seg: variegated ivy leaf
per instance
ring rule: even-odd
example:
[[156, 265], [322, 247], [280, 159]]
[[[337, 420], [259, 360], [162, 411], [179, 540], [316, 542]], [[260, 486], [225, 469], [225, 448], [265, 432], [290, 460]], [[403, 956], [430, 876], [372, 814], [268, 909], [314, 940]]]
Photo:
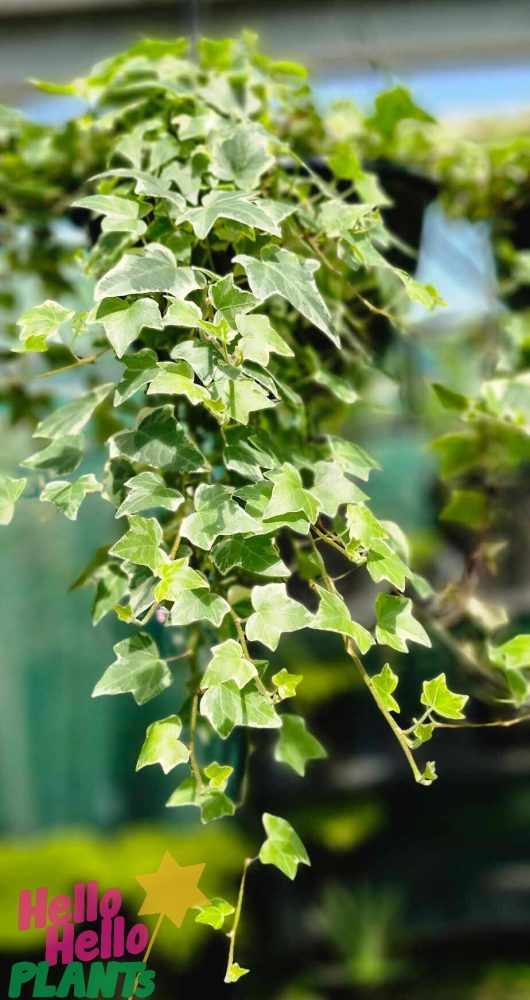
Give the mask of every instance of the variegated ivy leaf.
[[301, 476], [297, 469], [289, 463], [284, 463], [280, 470], [275, 470], [267, 473], [267, 478], [273, 482], [273, 488], [270, 500], [263, 514], [264, 520], [291, 513], [302, 512], [310, 523], [314, 523], [318, 517], [318, 503], [310, 491], [304, 488]]
[[160, 658], [156, 644], [146, 633], [138, 632], [113, 646], [117, 658], [107, 669], [93, 690], [92, 697], [121, 694], [131, 692], [138, 705], [142, 705], [158, 695], [172, 683], [172, 675], [165, 661]]
[[33, 436], [39, 438], [47, 438], [55, 440], [70, 435], [78, 435], [91, 418], [95, 410], [106, 398], [113, 387], [112, 383], [106, 383], [75, 399], [56, 410], [38, 424]]
[[279, 728], [282, 723], [271, 701], [251, 682], [241, 689], [234, 680], [210, 686], [204, 693], [200, 702], [200, 712], [209, 722], [222, 739], [226, 739], [237, 725], [253, 728]]
[[[244, 502], [246, 511], [258, 520], [263, 518], [271, 498], [273, 487], [272, 483], [265, 481], [261, 481], [241, 488], [236, 491], [235, 495]], [[294, 512], [272, 517], [268, 516], [266, 520], [262, 520], [256, 531], [262, 534], [269, 534], [283, 527], [288, 527], [292, 532], [304, 535], [309, 534], [310, 523], [303, 512]]]
[[18, 479], [3, 475], [0, 475], [0, 525], [6, 525], [10, 523], [13, 517], [16, 502], [24, 490], [27, 482], [24, 478]]
[[248, 191], [256, 187], [261, 177], [275, 162], [274, 158], [268, 151], [268, 139], [260, 129], [245, 123], [228, 129], [226, 137], [214, 140], [211, 146], [211, 158], [209, 170], [221, 180], [233, 182], [237, 188]]
[[20, 329], [20, 339], [23, 345], [19, 350], [23, 352], [43, 352], [47, 350], [47, 340], [60, 331], [61, 326], [73, 319], [76, 311], [67, 308], [53, 300], [47, 300], [37, 306], [33, 306], [26, 310], [17, 322]]
[[153, 243], [147, 245], [144, 250], [125, 254], [120, 259], [117, 264], [100, 279], [95, 288], [94, 297], [96, 302], [109, 297], [158, 292], [167, 293], [179, 299], [185, 299], [190, 292], [201, 286], [196, 273], [191, 267], [178, 267], [173, 251], [161, 244]]
[[173, 626], [183, 626], [202, 621], [206, 621], [216, 628], [219, 628], [230, 610], [230, 606], [225, 599], [204, 589], [205, 590], [183, 591], [178, 601], [173, 604], [168, 623]]
[[180, 601], [184, 591], [209, 589], [209, 585], [205, 577], [189, 566], [189, 556], [162, 563], [158, 565], [157, 573], [161, 578], [154, 591], [156, 601]]
[[276, 331], [267, 316], [254, 314], [241, 314], [236, 317], [236, 325], [241, 337], [237, 346], [243, 359], [256, 362], [264, 367], [268, 365], [271, 352], [286, 357], [293, 357], [293, 352], [287, 343]]
[[433, 712], [442, 717], [452, 719], [464, 719], [463, 709], [469, 697], [463, 695], [459, 695], [453, 692], [448, 689], [445, 674], [443, 673], [429, 681], [424, 681], [421, 699], [421, 703], [426, 706]]
[[157, 721], [148, 726], [145, 739], [136, 766], [137, 771], [148, 765], [159, 764], [166, 775], [174, 768], [181, 763], [187, 763], [189, 759], [189, 749], [179, 738], [182, 728], [181, 720], [177, 715], [173, 715]]
[[235, 284], [233, 274], [230, 273], [218, 281], [210, 285], [208, 291], [209, 298], [216, 311], [214, 318], [214, 323], [224, 319], [231, 327], [235, 327], [237, 315], [247, 313], [257, 306], [259, 300], [247, 291], [239, 289]]
[[212, 191], [203, 198], [202, 206], [188, 210], [184, 218], [190, 222], [197, 238], [203, 241], [219, 218], [234, 220], [247, 226], [275, 236], [281, 236], [281, 222], [294, 211], [294, 206], [249, 194], [233, 191]]
[[335, 397], [346, 404], [351, 405], [359, 399], [359, 395], [351, 385], [339, 376], [322, 368], [315, 372], [313, 377], [315, 382], [329, 390]]
[[175, 512], [184, 501], [183, 495], [177, 490], [167, 486], [162, 476], [152, 471], [145, 471], [126, 480], [127, 495], [116, 511], [116, 519], [127, 514], [136, 514], [159, 507]]
[[254, 611], [246, 623], [246, 635], [250, 641], [259, 641], [274, 651], [277, 647], [282, 634], [298, 630], [305, 627], [311, 623], [312, 617], [310, 613], [303, 605], [289, 597], [284, 584], [276, 583], [253, 587], [251, 598]]
[[286, 819], [266, 813], [262, 817], [267, 837], [260, 849], [259, 858], [262, 864], [271, 864], [276, 867], [291, 880], [295, 878], [300, 863], [310, 865], [310, 861], [305, 847], [293, 828]]
[[344, 472], [352, 475], [367, 482], [372, 471], [381, 469], [380, 464], [362, 448], [353, 442], [337, 437], [329, 436], [328, 440], [334, 460]]
[[143, 235], [147, 228], [146, 223], [141, 219], [142, 211], [142, 205], [138, 200], [118, 195], [93, 195], [79, 199], [73, 203], [74, 207], [83, 208], [103, 217], [102, 232], [122, 232], [137, 236]]
[[232, 680], [240, 690], [244, 688], [248, 682], [257, 676], [257, 671], [253, 663], [246, 658], [239, 643], [231, 638], [212, 648], [212, 655], [201, 681], [201, 688], [206, 689]]
[[257, 411], [270, 408], [276, 406], [276, 400], [270, 398], [266, 391], [252, 378], [246, 377], [237, 369], [223, 364], [217, 367], [212, 382], [212, 395], [221, 402], [227, 416], [231, 419], [244, 425], [248, 424], [251, 414]]
[[137, 463], [150, 466], [154, 469], [181, 472], [204, 471], [207, 467], [206, 460], [184, 429], [176, 420], [171, 406], [163, 406], [150, 411], [140, 411], [137, 430], [119, 432], [112, 438], [110, 444], [111, 456], [124, 456]]
[[314, 467], [314, 481], [311, 487], [311, 494], [316, 498], [320, 511], [330, 517], [334, 517], [342, 504], [362, 502], [367, 496], [343, 473], [339, 465], [333, 461], [318, 461]]
[[347, 607], [340, 595], [328, 591], [316, 584], [316, 589], [320, 598], [320, 604], [317, 612], [308, 625], [314, 629], [335, 632], [340, 635], [352, 638], [362, 654], [366, 653], [374, 643], [372, 636], [363, 626], [353, 621]]
[[164, 326], [175, 326], [193, 329], [199, 327], [202, 320], [202, 313], [200, 307], [191, 301], [184, 301], [172, 300], [164, 315], [163, 320]]
[[388, 537], [388, 531], [384, 525], [377, 519], [366, 505], [362, 503], [356, 503], [348, 506], [346, 513], [346, 521], [351, 542], [364, 548], [369, 550], [373, 544]]
[[386, 580], [402, 592], [405, 588], [406, 579], [409, 574], [408, 568], [390, 546], [383, 541], [373, 542], [368, 554], [366, 564], [368, 571], [375, 582]]
[[275, 750], [275, 759], [290, 766], [302, 777], [305, 773], [307, 763], [312, 760], [325, 758], [327, 754], [323, 746], [313, 735], [308, 732], [305, 721], [302, 717], [292, 714], [282, 714], [282, 724]]
[[54, 481], [47, 483], [40, 495], [40, 500], [52, 502], [68, 519], [75, 521], [80, 507], [87, 494], [101, 492], [102, 487], [92, 474], [88, 474], [71, 483], [67, 481]]
[[[146, 171], [126, 168], [117, 168], [96, 175], [93, 180], [109, 177], [129, 178], [135, 181], [134, 187], [137, 194], [156, 199], [167, 200], [177, 211], [182, 212], [185, 208], [185, 201], [180, 195], [173, 191], [166, 180]], [[152, 291], [157, 289], [149, 289]]]
[[412, 600], [381, 593], [377, 596], [375, 608], [377, 620], [376, 629], [376, 638], [378, 643], [387, 645], [401, 652], [408, 652], [407, 642], [411, 641], [426, 646], [430, 646], [431, 642], [422, 625], [412, 615]]
[[263, 470], [274, 468], [277, 462], [267, 447], [261, 440], [258, 432], [252, 428], [236, 427], [228, 427], [224, 434], [225, 447], [224, 452], [224, 460], [227, 468], [233, 470], [246, 479], [261, 480], [263, 475]]
[[236, 982], [241, 978], [249, 973], [249, 969], [241, 967], [238, 962], [232, 962], [228, 968], [225, 975], [224, 982], [228, 984]]
[[251, 291], [261, 302], [273, 295], [280, 295], [311, 323], [326, 334], [336, 346], [340, 346], [340, 341], [333, 329], [329, 310], [316, 285], [314, 274], [319, 266], [318, 262], [310, 258], [301, 257], [291, 251], [283, 249], [271, 244], [262, 250], [260, 259], [246, 255], [238, 255], [233, 259], [245, 269]]
[[233, 500], [234, 488], [218, 485], [211, 485], [201, 484], [197, 489], [195, 495], [195, 513], [188, 515], [183, 521], [181, 527], [181, 534], [199, 548], [210, 550], [215, 539], [220, 536], [250, 533], [259, 529], [261, 525]]
[[204, 385], [208, 386], [211, 382], [215, 374], [217, 363], [221, 360], [221, 356], [211, 345], [189, 340], [178, 344], [171, 350], [171, 357], [176, 360], [180, 359], [186, 362], [191, 369]]
[[92, 610], [92, 620], [95, 627], [121, 600], [127, 591], [128, 585], [127, 577], [116, 564], [108, 563], [98, 570], [96, 576], [96, 590]]
[[53, 440], [48, 446], [24, 460], [21, 464], [24, 468], [37, 469], [44, 469], [59, 474], [67, 475], [75, 471], [79, 465], [83, 456], [85, 442], [82, 435], [67, 435]]
[[201, 404], [213, 409], [223, 409], [220, 404], [216, 405], [207, 389], [192, 379], [188, 365], [184, 362], [160, 362], [158, 366], [158, 372], [147, 389], [147, 395], [157, 394], [162, 395], [184, 395], [193, 406]]
[[392, 670], [389, 664], [386, 664], [379, 674], [372, 676], [371, 681], [386, 709], [391, 712], [399, 713], [400, 709], [399, 705], [393, 696], [393, 693], [398, 685], [398, 678]]
[[205, 824], [227, 816], [233, 815], [235, 808], [233, 801], [223, 792], [208, 786], [200, 787], [194, 775], [189, 774], [170, 797], [166, 804], [169, 807], [195, 806], [201, 810], [201, 821]]
[[130, 398], [138, 391], [143, 388], [158, 374], [157, 357], [154, 351], [146, 348], [123, 357], [124, 372], [115, 392], [114, 399], [114, 406], [119, 406]]
[[226, 574], [235, 567], [240, 567], [251, 573], [258, 575], [277, 578], [290, 576], [290, 571], [280, 557], [277, 549], [271, 537], [249, 536], [236, 535], [219, 541], [212, 548], [212, 559], [216, 567], [222, 574]]
[[105, 298], [100, 304], [95, 314], [95, 320], [104, 327], [106, 335], [118, 358], [122, 357], [130, 345], [137, 339], [144, 328], [160, 329], [164, 326], [157, 303], [147, 296], [130, 303], [118, 298]]
[[162, 529], [156, 518], [147, 518], [137, 515], [130, 515], [128, 519], [129, 529], [109, 551], [109, 555], [116, 556], [133, 563], [148, 567], [155, 572], [162, 568], [163, 564], [168, 561], [168, 557], [160, 548], [163, 537]]

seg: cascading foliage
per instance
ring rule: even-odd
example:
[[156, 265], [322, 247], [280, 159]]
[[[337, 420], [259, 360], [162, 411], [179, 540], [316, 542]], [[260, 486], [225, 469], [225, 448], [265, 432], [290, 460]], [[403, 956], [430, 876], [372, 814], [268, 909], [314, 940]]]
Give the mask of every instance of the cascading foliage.
[[[18, 354], [35, 354], [48, 375], [68, 373], [71, 398], [38, 421], [34, 433], [38, 448], [23, 464], [40, 495], [74, 521], [85, 497], [94, 492], [115, 508], [119, 538], [106, 539], [79, 582], [95, 584], [93, 623], [112, 613], [131, 627], [94, 690], [94, 696], [130, 693], [141, 706], [185, 675], [189, 695], [174, 715], [149, 725], [137, 768], [155, 764], [176, 775], [168, 806], [197, 806], [204, 823], [235, 813], [232, 768], [197, 751], [197, 731], [228, 740], [236, 727], [276, 730], [275, 758], [303, 776], [308, 761], [326, 756], [324, 748], [289, 705], [303, 676], [268, 665], [285, 634], [304, 629], [336, 633], [401, 747], [417, 782], [428, 786], [436, 777], [435, 765], [416, 754], [439, 726], [459, 724], [468, 697], [449, 691], [444, 673], [432, 679], [427, 657], [416, 717], [403, 721], [397, 696], [398, 677], [390, 665], [371, 675], [363, 661], [372, 646], [407, 654], [409, 642], [429, 647], [429, 613], [439, 610], [430, 585], [410, 567], [407, 543], [400, 528], [373, 515], [365, 488], [376, 462], [364, 449], [336, 433], [347, 407], [359, 398], [376, 370], [380, 322], [392, 322], [396, 337], [405, 329], [408, 300], [433, 308], [441, 303], [436, 292], [390, 262], [395, 241], [380, 215], [388, 200], [375, 175], [362, 168], [354, 135], [336, 137], [314, 105], [301, 67], [265, 59], [249, 37], [241, 41], [203, 41], [192, 58], [186, 42], [145, 41], [66, 87], [41, 86], [87, 100], [88, 109], [58, 137], [2, 117], [7, 146], [2, 177], [13, 223], [26, 211], [35, 218], [34, 240], [48, 216], [72, 210], [91, 235], [86, 246], [68, 255], [67, 293], [81, 280], [87, 302], [80, 312], [53, 298], [28, 308], [20, 318]], [[289, 821], [266, 813], [259, 862], [275, 865], [290, 878], [310, 859]], [[218, 898], [196, 917], [217, 929], [232, 919], [226, 982], [245, 974], [233, 955], [248, 862], [236, 908]], [[352, 570], [379, 584], [370, 630], [356, 621], [343, 586]], [[441, 403], [472, 423], [475, 434], [500, 404], [498, 394], [476, 404], [439, 387]], [[508, 669], [514, 703], [529, 637], [521, 636], [499, 647], [489, 645], [490, 663]], [[44, 149], [31, 185], [17, 179], [16, 142]], [[26, 480], [1, 477], [0, 520], [8, 523]], [[103, 476], [77, 473], [88, 447], [103, 439], [108, 453]], [[454, 473], [470, 433], [440, 439], [438, 447]], [[164, 657], [146, 627], [153, 618], [166, 627], [174, 653]], [[451, 501], [462, 519], [474, 509], [472, 491], [458, 489]], [[13, 239], [12, 268], [21, 267]]]

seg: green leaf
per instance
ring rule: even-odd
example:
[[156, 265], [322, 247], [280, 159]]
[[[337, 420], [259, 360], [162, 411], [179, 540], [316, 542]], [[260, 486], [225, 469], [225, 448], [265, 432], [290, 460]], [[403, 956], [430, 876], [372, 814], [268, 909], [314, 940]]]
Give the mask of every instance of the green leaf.
[[249, 973], [250, 970], [242, 967], [237, 962], [233, 962], [229, 967], [225, 975], [224, 982], [228, 984], [237, 982], [239, 979]]
[[272, 539], [268, 537], [253, 536], [247, 537], [238, 535], [224, 539], [216, 543], [212, 550], [212, 560], [219, 571], [224, 575], [236, 566], [244, 569], [248, 572], [267, 577], [290, 577], [290, 571], [280, 558], [276, 547]]
[[360, 544], [366, 549], [370, 549], [374, 543], [388, 537], [388, 531], [382, 523], [376, 518], [365, 504], [360, 503], [349, 505], [346, 512], [346, 520], [349, 533], [350, 541]]
[[296, 690], [298, 686], [303, 679], [303, 675], [296, 675], [289, 672], [284, 667], [272, 676], [272, 682], [277, 686], [279, 699], [282, 700], [296, 696]]
[[489, 646], [489, 654], [493, 663], [508, 670], [515, 670], [530, 667], [530, 635], [520, 634], [497, 647]]
[[145, 740], [140, 753], [136, 767], [137, 771], [148, 765], [159, 764], [166, 775], [177, 765], [188, 762], [190, 753], [188, 748], [179, 738], [182, 728], [181, 719], [176, 715], [172, 715], [164, 719], [156, 721], [147, 727]]
[[179, 626], [187, 625], [199, 621], [207, 621], [217, 628], [219, 628], [226, 615], [230, 610], [230, 606], [225, 599], [206, 590], [184, 591], [178, 602], [174, 603], [170, 613], [169, 624]]
[[302, 512], [312, 524], [318, 519], [318, 504], [312, 493], [304, 488], [300, 474], [296, 468], [289, 463], [284, 463], [280, 470], [275, 470], [267, 473], [267, 477], [274, 483], [271, 498], [264, 512], [264, 520], [289, 513]]
[[350, 441], [346, 441], [340, 438], [329, 436], [328, 440], [334, 460], [343, 471], [363, 480], [367, 481], [372, 471], [381, 469], [379, 463], [363, 449], [359, 446]]
[[182, 301], [172, 300], [164, 315], [163, 320], [164, 327], [169, 326], [174, 326], [192, 329], [200, 326], [202, 319], [201, 309], [193, 301]]
[[48, 446], [24, 460], [21, 464], [24, 468], [37, 469], [45, 469], [60, 474], [70, 474], [78, 467], [83, 456], [84, 442], [82, 435], [68, 435], [52, 441]]
[[218, 281], [210, 285], [208, 293], [210, 300], [216, 311], [214, 318], [215, 323], [225, 320], [231, 327], [235, 326], [237, 316], [248, 312], [258, 304], [258, 300], [247, 291], [241, 290], [235, 285], [233, 274], [230, 273]]
[[92, 474], [88, 474], [81, 477], [72, 484], [67, 481], [55, 481], [47, 483], [40, 495], [40, 501], [51, 501], [69, 519], [75, 521], [81, 504], [87, 495], [93, 493], [101, 491], [102, 487]]
[[217, 930], [222, 929], [226, 917], [234, 913], [234, 907], [225, 900], [215, 896], [209, 903], [196, 908], [199, 912], [195, 919], [195, 923], [205, 924], [210, 926]]
[[95, 410], [106, 398], [113, 387], [112, 383], [105, 383], [56, 410], [38, 424], [33, 436], [37, 438], [48, 438], [54, 440], [71, 435], [78, 435], [91, 418]]
[[163, 362], [158, 364], [158, 372], [147, 390], [148, 395], [154, 394], [177, 395], [184, 395], [192, 405], [204, 404], [214, 407], [210, 394], [206, 388], [195, 382], [188, 375], [183, 374], [184, 362], [171, 363]]
[[127, 592], [128, 584], [127, 578], [117, 565], [111, 563], [101, 567], [97, 574], [96, 590], [92, 610], [92, 621], [95, 626], [115, 607]]
[[209, 687], [201, 698], [200, 711], [208, 720], [217, 733], [225, 740], [237, 725], [255, 728], [280, 728], [281, 721], [272, 704], [255, 686], [253, 682], [240, 690], [234, 679]]
[[434, 761], [428, 761], [426, 766], [421, 776], [419, 777], [418, 782], [424, 786], [428, 787], [437, 779], [436, 766]]
[[18, 479], [13, 478], [4, 475], [0, 475], [0, 525], [8, 525], [11, 521], [13, 517], [16, 502], [23, 492], [27, 483], [24, 478]]
[[445, 674], [443, 673], [429, 681], [424, 681], [421, 699], [421, 703], [439, 715], [446, 718], [453, 719], [461, 719], [465, 717], [462, 710], [468, 700], [468, 696], [455, 694], [448, 689]]
[[149, 567], [152, 571], [157, 572], [168, 558], [160, 549], [163, 537], [162, 529], [156, 518], [147, 518], [137, 515], [130, 515], [128, 519], [129, 529], [109, 551], [109, 555], [118, 556], [133, 563]]
[[193, 341], [185, 341], [176, 345], [171, 352], [171, 357], [175, 359], [181, 359], [186, 362], [201, 381], [206, 385], [210, 384], [215, 374], [216, 368], [216, 364], [219, 360], [220, 356], [211, 345], [204, 344]]
[[406, 579], [409, 574], [408, 567], [392, 549], [383, 541], [373, 543], [367, 558], [367, 568], [370, 575], [375, 582], [379, 582], [382, 580], [387, 580], [396, 588], [402, 591], [405, 589]]
[[206, 460], [184, 429], [176, 420], [171, 406], [167, 405], [148, 412], [142, 411], [139, 416], [139, 422], [136, 430], [120, 432], [111, 439], [111, 455], [122, 455], [137, 463], [150, 466], [160, 471], [185, 472], [204, 471], [207, 466]]
[[154, 589], [154, 596], [157, 601], [181, 601], [184, 591], [210, 589], [205, 577], [189, 566], [189, 556], [168, 562], [159, 565], [157, 572], [161, 579]]
[[162, 476], [150, 471], [145, 471], [126, 480], [127, 495], [116, 512], [116, 518], [122, 517], [126, 514], [135, 514], [158, 507], [175, 512], [184, 501], [183, 495], [177, 490], [167, 486]]
[[267, 137], [257, 128], [247, 123], [231, 127], [226, 138], [222, 138], [212, 143], [211, 160], [209, 168], [213, 174], [221, 180], [234, 182], [235, 186], [243, 190], [250, 190], [257, 187], [261, 176], [274, 165], [275, 160], [268, 151], [268, 144]]
[[288, 821], [280, 817], [265, 813], [262, 818], [267, 837], [260, 849], [259, 858], [262, 864], [271, 864], [276, 867], [291, 880], [295, 878], [300, 863], [310, 865], [309, 858], [302, 842]]
[[483, 493], [475, 490], [455, 489], [452, 493], [449, 500], [440, 514], [440, 520], [462, 524], [475, 530], [480, 531], [487, 527], [489, 520], [487, 499]]
[[46, 300], [38, 306], [34, 306], [25, 311], [16, 324], [20, 327], [20, 338], [23, 346], [19, 349], [23, 352], [33, 351], [42, 352], [47, 350], [47, 340], [59, 331], [62, 325], [72, 320], [76, 311], [66, 308], [54, 300]]
[[161, 244], [153, 243], [147, 245], [144, 250], [125, 254], [119, 259], [118, 263], [99, 280], [95, 288], [94, 297], [96, 303], [108, 297], [157, 292], [167, 293], [179, 299], [184, 299], [192, 291], [200, 287], [194, 269], [187, 267], [178, 267], [173, 252]]
[[190, 805], [198, 807], [201, 812], [201, 819], [202, 823], [208, 823], [224, 817], [234, 815], [235, 807], [231, 799], [221, 791], [207, 787], [202, 789], [198, 785], [194, 775], [189, 775], [180, 785], [165, 804], [169, 807], [180, 807]]
[[392, 670], [388, 662], [379, 674], [372, 676], [371, 681], [379, 696], [388, 711], [399, 713], [400, 709], [399, 705], [392, 695], [398, 685], [398, 678]]
[[212, 394], [215, 389], [215, 398], [220, 400], [228, 417], [244, 425], [248, 424], [251, 413], [276, 406], [276, 401], [270, 398], [260, 385], [253, 379], [242, 376], [237, 368], [229, 368], [223, 365], [217, 368], [212, 383]]
[[257, 671], [253, 663], [245, 657], [239, 643], [231, 638], [212, 648], [212, 655], [201, 682], [201, 688], [204, 689], [233, 680], [239, 689], [244, 688], [249, 681], [257, 675]]
[[153, 640], [145, 633], [138, 632], [116, 644], [113, 648], [117, 658], [107, 669], [93, 690], [92, 697], [107, 695], [114, 695], [131, 692], [137, 704], [142, 705], [154, 698], [172, 683], [172, 675], [165, 661], [160, 659], [157, 647]]
[[217, 485], [211, 485], [201, 484], [197, 489], [195, 495], [195, 513], [188, 515], [183, 521], [181, 527], [181, 534], [199, 548], [210, 550], [217, 536], [239, 534], [259, 530], [260, 525], [233, 500], [233, 488]]
[[243, 359], [256, 362], [264, 367], [268, 367], [270, 354], [273, 353], [287, 357], [293, 356], [293, 352], [283, 339], [276, 331], [267, 316], [252, 314], [241, 314], [236, 316], [236, 326], [241, 336], [237, 346], [241, 353]]
[[426, 646], [431, 646], [430, 639], [421, 625], [412, 615], [412, 600], [381, 593], [377, 597], [375, 606], [377, 619], [376, 630], [376, 638], [378, 643], [387, 645], [401, 652], [408, 652], [407, 642], [411, 641]]
[[204, 774], [208, 779], [209, 786], [223, 791], [225, 789], [229, 779], [233, 773], [234, 769], [232, 766], [226, 765], [221, 765], [215, 761], [206, 766], [204, 770]]
[[232, 220], [275, 236], [281, 236], [281, 222], [293, 212], [295, 207], [282, 202], [261, 198], [254, 194], [245, 194], [235, 191], [214, 191], [205, 195], [201, 206], [188, 210], [184, 218], [190, 222], [198, 239], [204, 240], [218, 219], [223, 218]]
[[277, 464], [267, 447], [262, 444], [259, 435], [253, 429], [233, 426], [226, 429], [224, 436], [226, 444], [224, 452], [224, 460], [226, 467], [236, 472], [244, 478], [256, 480], [261, 480], [263, 475], [262, 470], [272, 468]]
[[353, 621], [347, 607], [340, 595], [332, 593], [317, 585], [316, 589], [320, 598], [320, 603], [318, 611], [313, 617], [309, 624], [310, 628], [318, 630], [331, 631], [340, 635], [352, 637], [362, 654], [366, 653], [374, 643], [372, 636], [364, 627]]
[[300, 716], [293, 714], [282, 714], [282, 724], [275, 750], [275, 759], [290, 766], [301, 776], [305, 775], [306, 765], [310, 760], [326, 758], [327, 754], [321, 743], [307, 731], [305, 720]]
[[118, 406], [130, 398], [138, 391], [149, 383], [158, 373], [157, 356], [154, 351], [145, 348], [123, 358], [124, 371], [121, 380], [116, 389], [114, 397], [114, 405]]
[[137, 200], [117, 195], [95, 195], [82, 198], [73, 203], [73, 207], [84, 208], [98, 215], [103, 215], [102, 232], [124, 232], [132, 235], [141, 236], [147, 229], [146, 223], [141, 220], [141, 203]]
[[359, 398], [358, 393], [347, 381], [323, 368], [316, 371], [313, 377], [315, 382], [329, 390], [334, 396], [342, 402], [349, 405], [354, 404]]
[[100, 304], [94, 318], [104, 327], [107, 338], [111, 344], [118, 358], [122, 357], [130, 345], [137, 339], [144, 328], [161, 329], [163, 324], [157, 303], [152, 298], [142, 298], [130, 303], [118, 298], [106, 298]]
[[259, 300], [264, 301], [272, 295], [279, 295], [285, 299], [311, 323], [326, 334], [336, 346], [340, 346], [340, 340], [333, 330], [329, 310], [318, 289], [313, 275], [319, 266], [318, 262], [310, 258], [303, 258], [290, 251], [271, 245], [262, 251], [260, 260], [246, 255], [234, 256], [234, 262], [241, 264], [246, 272], [251, 291]]
[[284, 584], [278, 583], [273, 583], [262, 586], [253, 587], [251, 598], [254, 611], [246, 623], [246, 634], [249, 640], [261, 642], [269, 648], [274, 651], [277, 647], [282, 634], [303, 628], [310, 624], [312, 617], [308, 610], [301, 604], [289, 597]]
[[337, 513], [339, 507], [344, 504], [360, 502], [366, 498], [363, 492], [343, 474], [339, 465], [333, 461], [318, 461], [314, 467], [314, 482], [311, 488], [311, 493], [317, 500], [320, 511], [330, 517], [334, 517]]

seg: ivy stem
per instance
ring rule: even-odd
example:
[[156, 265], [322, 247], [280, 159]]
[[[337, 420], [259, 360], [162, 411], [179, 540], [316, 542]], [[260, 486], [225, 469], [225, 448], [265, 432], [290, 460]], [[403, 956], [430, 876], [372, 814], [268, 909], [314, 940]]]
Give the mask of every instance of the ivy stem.
[[97, 352], [84, 358], [78, 359], [74, 362], [64, 366], [34, 376], [34, 378], [41, 379], [48, 378], [76, 368], [85, 365], [93, 363], [102, 355], [110, 350], [110, 347], [106, 347]]
[[226, 975], [228, 976], [229, 971], [234, 961], [235, 947], [238, 929], [241, 917], [245, 888], [247, 873], [249, 866], [256, 860], [256, 856], [251, 858], [246, 858], [244, 862], [235, 911], [231, 930], [227, 935], [230, 942], [227, 962]]
[[196, 735], [198, 712], [199, 691], [198, 689], [193, 693], [192, 701], [190, 723], [190, 738], [189, 742], [190, 762], [190, 766], [193, 774], [201, 791], [204, 789], [204, 785], [200, 769], [197, 762], [195, 750], [196, 740]]
[[[381, 696], [356, 651], [351, 639], [343, 635], [344, 646], [347, 654], [353, 661], [363, 680], [400, 745], [413, 773], [416, 782], [421, 782], [421, 774], [408, 743], [407, 737], [385, 705]], [[323, 577], [327, 590], [340, 596], [326, 569], [323, 558], [312, 538], [313, 549], [320, 559]], [[321, 538], [326, 541], [326, 536], [316, 528], [315, 529]], [[347, 554], [341, 549], [343, 555]]]
[[[240, 643], [245, 657], [251, 662], [253, 662], [248, 649], [248, 645], [246, 639], [240, 620], [235, 611], [231, 608], [230, 613], [235, 625], [238, 637]], [[272, 696], [263, 682], [256, 667], [257, 674], [254, 679], [258, 688], [265, 698], [270, 701], [272, 700]]]

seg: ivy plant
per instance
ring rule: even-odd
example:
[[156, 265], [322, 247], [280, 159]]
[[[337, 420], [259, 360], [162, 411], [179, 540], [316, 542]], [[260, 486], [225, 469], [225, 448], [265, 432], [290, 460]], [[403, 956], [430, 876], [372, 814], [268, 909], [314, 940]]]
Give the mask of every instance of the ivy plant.
[[[50, 215], [70, 213], [85, 234], [60, 246], [63, 281], [56, 280], [57, 296], [29, 306], [18, 319], [17, 359], [31, 355], [40, 377], [67, 375], [70, 398], [60, 406], [33, 393], [35, 452], [22, 463], [34, 491], [72, 521], [92, 493], [115, 509], [116, 535], [103, 541], [77, 585], [94, 585], [93, 622], [113, 614], [130, 628], [95, 687], [93, 697], [128, 694], [141, 706], [172, 685], [175, 673], [186, 679], [188, 695], [172, 714], [149, 725], [136, 768], [159, 765], [169, 778], [168, 807], [196, 806], [204, 824], [236, 812], [233, 770], [207, 750], [239, 728], [273, 730], [275, 760], [303, 776], [309, 763], [325, 757], [327, 751], [289, 704], [304, 676], [278, 668], [273, 656], [284, 636], [304, 629], [336, 634], [389, 728], [417, 783], [428, 787], [436, 778], [435, 764], [422, 753], [438, 728], [461, 726], [468, 696], [450, 690], [444, 673], [434, 677], [427, 658], [414, 717], [403, 719], [395, 654], [406, 654], [411, 644], [430, 648], [432, 632], [448, 634], [444, 600], [411, 565], [407, 540], [397, 524], [377, 519], [366, 491], [378, 462], [355, 441], [338, 435], [345, 415], [380, 376], [379, 324], [391, 324], [395, 337], [406, 336], [409, 302], [442, 309], [438, 292], [393, 263], [397, 241], [384, 219], [388, 199], [376, 174], [362, 166], [363, 137], [354, 138], [317, 110], [301, 66], [266, 59], [249, 36], [239, 41], [202, 41], [191, 55], [186, 42], [144, 41], [67, 86], [42, 84], [43, 89], [82, 98], [87, 111], [59, 134], [43, 134], [4, 113], [3, 183], [10, 196], [7, 226], [29, 217], [34, 240]], [[273, 865], [291, 880], [310, 857], [288, 819], [265, 813], [263, 843], [245, 864], [237, 902], [213, 899], [196, 917], [216, 930], [230, 928], [226, 983], [245, 975], [234, 954], [249, 864]], [[469, 426], [436, 444], [446, 475], [487, 459], [482, 430], [496, 421], [505, 427], [509, 396], [497, 382], [481, 400], [463, 399], [440, 386], [441, 404]], [[498, 645], [485, 634], [482, 645], [488, 664], [508, 677], [507, 700], [522, 706], [527, 695], [530, 637], [518, 636]], [[489, 517], [481, 497], [461, 487], [449, 498], [444, 517], [475, 526]], [[351, 573], [364, 574], [378, 586], [370, 621], [358, 622], [347, 589]], [[0, 479], [0, 522], [8, 523], [26, 486], [26, 477]], [[37, 144], [42, 152], [32, 183], [17, 180], [17, 166]], [[107, 451], [104, 472], [78, 472], [85, 456], [103, 443]], [[160, 649], [147, 626], [154, 619], [168, 631], [168, 641]], [[519, 429], [510, 431], [514, 453], [529, 455]], [[367, 666], [367, 654], [379, 647], [383, 666], [375, 671]], [[83, 283], [83, 309], [71, 294], [76, 283]], [[12, 245], [11, 274], [23, 266]], [[412, 114], [419, 128], [430, 119]]]

